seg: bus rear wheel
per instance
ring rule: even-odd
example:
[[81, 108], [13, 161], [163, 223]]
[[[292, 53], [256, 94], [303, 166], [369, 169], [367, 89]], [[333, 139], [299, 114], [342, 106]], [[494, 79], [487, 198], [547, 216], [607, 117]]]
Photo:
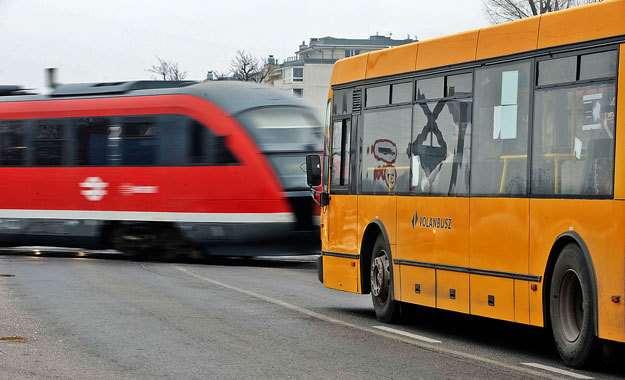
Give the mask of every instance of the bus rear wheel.
[[550, 289], [550, 299], [549, 306], [551, 327], [557, 349], [562, 359], [567, 366], [579, 368], [587, 364], [597, 351], [598, 339], [595, 333], [596, 317], [594, 289], [592, 285], [591, 273], [579, 247], [574, 244], [569, 244], [563, 248], [555, 264]]
[[396, 322], [399, 318], [399, 303], [394, 300], [393, 288], [392, 265], [392, 260], [387, 243], [382, 236], [379, 235], [373, 247], [370, 271], [371, 287], [371, 292], [373, 304], [377, 319], [382, 322], [389, 323]]

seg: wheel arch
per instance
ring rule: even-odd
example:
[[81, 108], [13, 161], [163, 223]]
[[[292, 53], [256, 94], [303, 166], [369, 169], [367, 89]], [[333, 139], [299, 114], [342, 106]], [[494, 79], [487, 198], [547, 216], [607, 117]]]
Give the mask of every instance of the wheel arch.
[[[388, 233], [383, 223], [378, 219], [373, 219], [367, 226], [364, 231], [360, 247], [360, 276], [361, 294], [369, 294], [371, 290], [370, 287], [370, 276], [371, 256], [373, 247], [378, 236], [382, 235], [390, 248], [390, 242]], [[392, 251], [391, 253], [390, 252], [392, 258]]]
[[543, 321], [546, 328], [550, 325], [549, 311], [550, 295], [550, 290], [553, 272], [556, 262], [563, 248], [569, 244], [574, 244], [579, 247], [583, 258], [590, 272], [591, 286], [593, 293], [595, 307], [594, 308], [594, 331], [598, 337], [598, 295], [596, 275], [590, 252], [583, 238], [576, 231], [569, 231], [559, 235], [555, 240], [552, 246], [544, 273], [544, 277], [542, 293], [543, 309]]

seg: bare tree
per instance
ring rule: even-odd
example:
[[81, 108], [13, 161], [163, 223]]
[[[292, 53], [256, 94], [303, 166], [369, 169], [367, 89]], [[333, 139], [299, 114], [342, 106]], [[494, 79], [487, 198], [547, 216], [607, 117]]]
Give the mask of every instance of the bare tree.
[[263, 82], [268, 76], [272, 69], [271, 65], [268, 64], [267, 60], [257, 58], [244, 50], [239, 50], [231, 63], [230, 70], [233, 79], [244, 81]]
[[483, 0], [485, 10], [486, 14], [492, 23], [498, 23], [510, 21], [538, 15], [565, 9], [585, 4], [601, 2], [603, 0]]
[[179, 81], [183, 80], [187, 77], [188, 73], [179, 68], [178, 62], [165, 60], [157, 56], [158, 63], [148, 68], [148, 71], [156, 75], [159, 79], [173, 81]]

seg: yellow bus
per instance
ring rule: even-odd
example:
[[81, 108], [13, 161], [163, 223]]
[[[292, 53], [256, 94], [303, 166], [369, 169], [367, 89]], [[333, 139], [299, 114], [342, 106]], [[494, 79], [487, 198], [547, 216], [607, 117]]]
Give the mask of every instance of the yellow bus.
[[625, 96], [625, 81], [617, 79], [625, 74], [625, 0], [608, 0], [600, 3], [343, 59], [334, 66], [328, 107], [325, 173], [321, 179], [320, 157], [309, 157], [309, 185], [322, 184], [320, 279], [326, 287], [356, 293], [371, 293], [377, 319], [389, 323], [396, 319], [401, 302], [550, 328], [563, 361], [570, 366], [584, 366], [602, 340], [625, 342]]

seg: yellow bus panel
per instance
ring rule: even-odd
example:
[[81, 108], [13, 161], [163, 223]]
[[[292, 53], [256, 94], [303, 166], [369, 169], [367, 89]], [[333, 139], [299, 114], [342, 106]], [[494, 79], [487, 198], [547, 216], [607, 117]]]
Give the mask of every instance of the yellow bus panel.
[[334, 66], [331, 79], [331, 83], [334, 84], [346, 83], [364, 79], [366, 75], [368, 54], [361, 54], [355, 56], [343, 59], [336, 64]]
[[470, 267], [474, 268], [528, 275], [529, 223], [529, 200], [513, 198], [471, 198], [470, 216], [471, 234]]
[[412, 228], [412, 220], [417, 212], [417, 210], [424, 210], [428, 205], [428, 200], [421, 197], [397, 197], [397, 253], [394, 258], [422, 262], [435, 263], [438, 257], [435, 246], [435, 234], [433, 230], [425, 228]]
[[533, 17], [533, 18], [497, 25], [480, 30], [477, 48], [477, 54], [476, 59], [480, 60], [526, 52], [537, 49], [537, 43], [540, 21], [540, 17]]
[[455, 64], [473, 61], [475, 57], [479, 31], [472, 31], [441, 38], [426, 40], [419, 43], [417, 59], [416, 70], [422, 70]]
[[515, 321], [514, 280], [512, 279], [477, 275], [470, 274], [470, 302], [471, 314], [486, 317], [499, 319], [509, 321]]
[[403, 45], [393, 49], [385, 49], [369, 53], [368, 57], [366, 75], [366, 79], [386, 76], [401, 73], [411, 72], [415, 70], [418, 47], [418, 43], [410, 43], [412, 44]]
[[442, 270], [436, 270], [436, 290], [437, 288], [436, 304], [437, 308], [453, 311], [466, 313], [470, 313], [469, 290], [469, 273], [454, 272]]
[[424, 306], [432, 307], [436, 307], [436, 274], [434, 269], [415, 267], [404, 265], [400, 265], [401, 287], [401, 296], [400, 298], [402, 301]]
[[[422, 262], [461, 266], [468, 266], [469, 262], [469, 198], [451, 197], [424, 197], [409, 196], [397, 198], [397, 235], [400, 254], [400, 258]], [[444, 219], [445, 223], [438, 227], [432, 227], [431, 220]]]
[[[530, 324], [530, 306], [529, 299], [530, 283], [526, 281], [520, 280], [514, 280], [515, 319], [516, 322], [524, 324]], [[541, 284], [536, 284], [534, 285], [538, 286]]]
[[359, 293], [360, 291], [360, 272], [359, 261], [360, 260], [328, 256], [323, 256], [323, 282], [325, 286], [329, 288], [348, 292]]
[[357, 221], [358, 211], [358, 197], [353, 195], [337, 195], [333, 194], [331, 197], [331, 205], [327, 211], [327, 221], [328, 237], [327, 244], [323, 247], [323, 251], [335, 253], [344, 253], [353, 254], [358, 252], [359, 244], [358, 238], [359, 238]]
[[[580, 236], [589, 253], [597, 282], [597, 296], [599, 328], [599, 336], [608, 339], [625, 340], [625, 330], [621, 328], [625, 317], [623, 302], [613, 304], [612, 297], [624, 297], [625, 261], [625, 244], [623, 224], [615, 221], [622, 221], [625, 216], [624, 202], [620, 201], [603, 200], [531, 199], [530, 204], [531, 210], [530, 233], [532, 237], [530, 249], [530, 273], [545, 273], [547, 260], [551, 250], [560, 235], [568, 233]], [[531, 292], [531, 324], [542, 325], [542, 297], [540, 288], [536, 292]]]
[[625, 35], [625, 1], [621, 0], [604, 1], [600, 6], [592, 5], [577, 7], [562, 11], [545, 14], [541, 16], [539, 37], [538, 40], [538, 48], [546, 48], [570, 44], [582, 41], [588, 41], [615, 36]]
[[384, 196], [362, 195], [358, 197], [358, 226], [359, 236], [363, 236], [365, 230], [369, 224], [375, 221], [379, 222], [385, 227], [387, 235], [388, 242], [391, 247], [391, 252], [396, 244], [396, 207], [397, 197], [393, 196]]

